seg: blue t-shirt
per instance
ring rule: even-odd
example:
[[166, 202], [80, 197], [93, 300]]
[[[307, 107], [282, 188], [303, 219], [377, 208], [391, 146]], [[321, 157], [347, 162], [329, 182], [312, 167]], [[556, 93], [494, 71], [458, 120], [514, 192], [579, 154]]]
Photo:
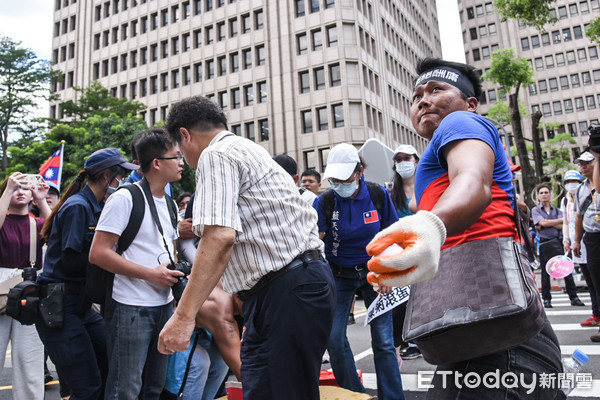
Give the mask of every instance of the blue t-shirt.
[[449, 185], [448, 169], [447, 162], [443, 155], [443, 147], [456, 140], [475, 139], [480, 140], [488, 144], [493, 151], [495, 156], [493, 169], [492, 196], [492, 202], [476, 222], [465, 231], [447, 238], [443, 248], [452, 247], [467, 241], [497, 237], [516, 237], [517, 233], [514, 222], [512, 174], [508, 163], [508, 159], [496, 128], [484, 118], [472, 112], [464, 111], [457, 111], [446, 116], [435, 131], [432, 139], [423, 154], [417, 167], [415, 182], [415, 193], [418, 210], [431, 210], [435, 205]]
[[364, 264], [371, 258], [366, 251], [366, 246], [379, 231], [398, 221], [398, 216], [388, 192], [382, 187], [385, 199], [381, 217], [372, 201], [363, 175], [360, 181], [360, 190], [355, 198], [342, 198], [334, 192], [334, 200], [335, 204], [330, 228], [327, 224], [327, 220], [322, 203], [322, 195], [318, 196], [312, 205], [318, 212], [318, 226], [319, 232], [326, 232], [324, 239], [326, 259], [341, 267], [351, 267]]
[[68, 198], [55, 215], [48, 241], [48, 246], [45, 256], [43, 271], [38, 278], [39, 283], [59, 282], [84, 283], [86, 274], [86, 265], [77, 266], [77, 275], [69, 275], [65, 273], [61, 257], [63, 253], [67, 248], [79, 253], [89, 253], [90, 246], [95, 232], [96, 225], [102, 209], [90, 187], [86, 186], [81, 191]]

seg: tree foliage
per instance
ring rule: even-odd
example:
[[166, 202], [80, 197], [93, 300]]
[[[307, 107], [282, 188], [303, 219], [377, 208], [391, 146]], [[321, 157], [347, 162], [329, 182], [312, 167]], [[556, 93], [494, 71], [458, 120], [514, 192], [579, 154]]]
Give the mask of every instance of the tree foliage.
[[[38, 138], [34, 135], [25, 135], [13, 143], [9, 150], [11, 161], [7, 174], [17, 171], [33, 173], [60, 147], [62, 140], [65, 144], [63, 162], [62, 189], [64, 189], [83, 167], [84, 160], [92, 153], [100, 148], [113, 147], [118, 148], [130, 160], [130, 142], [134, 136], [149, 129], [144, 120], [136, 114], [146, 107], [141, 103], [113, 97], [107, 89], [96, 82], [89, 87], [76, 89], [82, 94], [77, 101], [67, 102], [67, 106], [62, 109], [73, 118], [68, 120], [54, 120], [50, 131]], [[193, 169], [185, 166], [182, 181], [173, 183], [173, 192], [177, 194], [183, 191], [191, 191], [195, 186]]]
[[481, 77], [484, 79], [500, 85], [502, 89], [509, 93], [510, 122], [519, 159], [522, 169], [523, 183], [526, 195], [527, 196], [525, 200], [530, 207], [534, 205], [531, 195], [531, 190], [535, 187], [536, 181], [535, 173], [531, 165], [522, 129], [522, 118], [518, 100], [519, 90], [521, 86], [530, 84], [533, 76], [533, 71], [528, 61], [524, 58], [516, 55], [512, 48], [508, 48], [495, 51], [492, 54], [491, 68]]
[[600, 16], [598, 17], [597, 17], [589, 23], [588, 27], [586, 30], [586, 35], [591, 40], [589, 41], [595, 42], [600, 44]]
[[21, 42], [17, 42], [6, 36], [0, 36], [0, 128], [1, 138], [0, 143], [2, 150], [2, 170], [6, 171], [8, 164], [9, 132], [14, 131], [20, 131], [27, 134], [37, 130], [36, 121], [32, 116], [32, 110], [37, 107], [37, 102], [41, 99], [50, 99], [51, 96], [47, 86], [53, 76], [57, 76], [51, 70], [49, 61], [40, 59], [36, 55], [32, 50], [20, 47]]
[[555, 1], [553, 0], [494, 0], [495, 7], [497, 8], [503, 22], [510, 18], [511, 19], [518, 19], [532, 24], [537, 29], [544, 32], [544, 25], [554, 22], [551, 12], [552, 7], [549, 6]]

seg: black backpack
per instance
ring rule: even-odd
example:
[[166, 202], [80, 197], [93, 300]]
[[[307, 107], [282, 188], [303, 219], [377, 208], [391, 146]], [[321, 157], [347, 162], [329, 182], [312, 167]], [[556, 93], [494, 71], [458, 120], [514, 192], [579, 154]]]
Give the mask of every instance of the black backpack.
[[[374, 205], [381, 220], [383, 210], [386, 198], [386, 194], [383, 187], [377, 183], [365, 181], [369, 194]], [[334, 193], [332, 189], [327, 189], [321, 196], [321, 202], [326, 216], [328, 228], [330, 227], [335, 204]]]
[[[116, 252], [120, 255], [129, 247], [135, 238], [140, 228], [145, 212], [145, 208], [144, 195], [141, 187], [133, 188], [137, 186], [132, 184], [119, 187], [118, 190], [122, 189], [127, 190], [131, 193], [133, 205], [128, 224], [118, 240]], [[112, 298], [112, 293], [114, 274], [99, 267], [93, 264], [88, 263], [87, 267], [85, 289], [87, 298], [94, 303], [104, 305], [107, 299]], [[173, 226], [176, 230], [177, 224], [177, 211], [176, 204], [169, 195], [165, 194], [166, 201]]]

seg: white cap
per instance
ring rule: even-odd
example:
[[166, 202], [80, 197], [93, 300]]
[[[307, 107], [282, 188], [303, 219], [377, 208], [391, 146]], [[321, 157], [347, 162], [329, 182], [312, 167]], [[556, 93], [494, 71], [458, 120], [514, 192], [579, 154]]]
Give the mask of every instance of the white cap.
[[394, 158], [399, 153], [414, 155], [419, 159], [419, 155], [417, 151], [414, 147], [413, 145], [407, 144], [402, 144], [404, 145], [400, 145], [395, 149], [394, 154]]
[[578, 161], [582, 161], [587, 162], [594, 161], [595, 157], [590, 153], [586, 151], [587, 152], [583, 152], [575, 161], [576, 164]]
[[341, 180], [346, 180], [351, 176], [360, 160], [357, 149], [352, 145], [346, 143], [342, 143], [333, 147], [329, 153], [327, 160], [327, 165], [322, 179], [333, 178]]

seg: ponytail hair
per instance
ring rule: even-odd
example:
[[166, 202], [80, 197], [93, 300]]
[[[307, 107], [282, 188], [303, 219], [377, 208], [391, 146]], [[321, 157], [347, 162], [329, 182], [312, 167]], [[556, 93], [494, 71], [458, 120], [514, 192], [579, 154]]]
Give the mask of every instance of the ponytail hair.
[[41, 235], [43, 239], [47, 242], [53, 225], [54, 216], [60, 209], [67, 199], [81, 190], [89, 175], [86, 169], [82, 169], [68, 187], [65, 192], [61, 197], [58, 203], [56, 204], [48, 218], [47, 217], [45, 221], [41, 231]]

